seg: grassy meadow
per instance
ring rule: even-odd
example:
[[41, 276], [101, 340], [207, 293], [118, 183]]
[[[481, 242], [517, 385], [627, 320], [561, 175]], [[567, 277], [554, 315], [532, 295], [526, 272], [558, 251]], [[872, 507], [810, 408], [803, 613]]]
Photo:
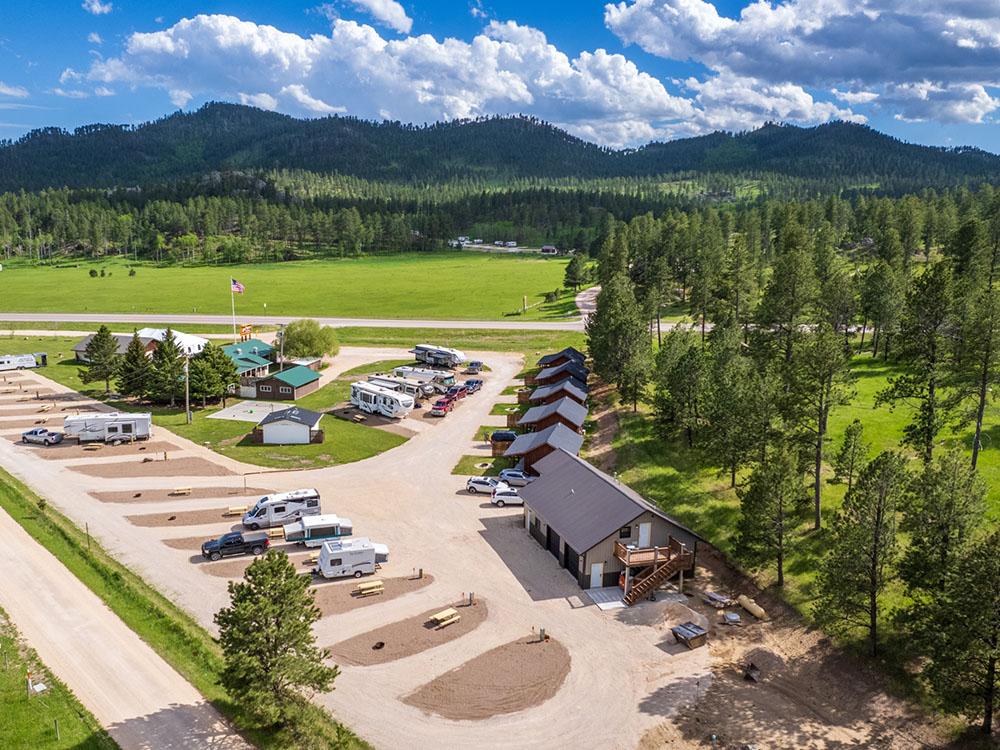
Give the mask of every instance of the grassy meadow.
[[[237, 316], [241, 321], [264, 315], [331, 317], [491, 320], [520, 311], [525, 296], [530, 308], [523, 319], [555, 319], [576, 314], [571, 294], [563, 294], [557, 302], [544, 303], [545, 293], [561, 288], [566, 259], [451, 252], [229, 266], [158, 266], [147, 263], [134, 263], [118, 258], [54, 266], [6, 265], [0, 275], [0, 294], [5, 310], [16, 312], [230, 314], [231, 308], [229, 281], [231, 276], [245, 285], [246, 293], [237, 297]], [[91, 278], [92, 269], [107, 275]]]

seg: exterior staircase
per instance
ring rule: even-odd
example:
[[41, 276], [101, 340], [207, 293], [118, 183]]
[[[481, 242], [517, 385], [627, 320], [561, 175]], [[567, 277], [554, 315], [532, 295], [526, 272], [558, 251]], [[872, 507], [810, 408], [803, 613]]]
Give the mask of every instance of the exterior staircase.
[[628, 593], [622, 598], [626, 605], [631, 606], [647, 596], [663, 583], [682, 571], [689, 569], [693, 561], [693, 555], [689, 552], [685, 551], [674, 555], [662, 564], [656, 567], [648, 574], [633, 584]]

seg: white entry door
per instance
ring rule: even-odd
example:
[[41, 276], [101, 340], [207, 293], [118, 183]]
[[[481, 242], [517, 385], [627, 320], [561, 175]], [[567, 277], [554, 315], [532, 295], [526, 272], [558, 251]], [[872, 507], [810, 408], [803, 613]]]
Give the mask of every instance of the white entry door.
[[650, 521], [645, 523], [640, 523], [639, 528], [639, 533], [638, 544], [639, 548], [647, 548], [650, 546], [651, 538], [651, 525]]
[[591, 565], [590, 580], [590, 588], [599, 588], [603, 586], [603, 582], [604, 562], [594, 563]]

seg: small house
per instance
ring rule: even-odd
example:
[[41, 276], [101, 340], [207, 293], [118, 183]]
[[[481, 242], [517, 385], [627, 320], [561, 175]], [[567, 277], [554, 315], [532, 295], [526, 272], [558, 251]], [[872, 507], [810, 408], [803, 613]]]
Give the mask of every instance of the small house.
[[[172, 334], [181, 356], [193, 357], [201, 352], [208, 343], [208, 339], [171, 329]], [[147, 328], [142, 328], [136, 332], [141, 339], [146, 338], [154, 339], [158, 342], [165, 338], [167, 329]]]
[[292, 407], [272, 412], [260, 421], [254, 431], [254, 441], [268, 445], [285, 445], [319, 443], [323, 442], [324, 434], [319, 425], [323, 416], [321, 413], [298, 407]]
[[586, 360], [586, 355], [573, 347], [567, 347], [558, 352], [542, 356], [536, 363], [539, 367], [544, 368], [555, 367], [570, 362], [574, 362], [580, 366], [583, 366]]
[[577, 432], [581, 432], [588, 413], [588, 408], [568, 396], [564, 396], [556, 401], [530, 408], [517, 422], [517, 426], [533, 432], [541, 431], [555, 424], [562, 424]]
[[535, 405], [551, 403], [564, 397], [568, 397], [582, 404], [586, 403], [588, 391], [586, 384], [572, 378], [568, 377], [556, 383], [539, 387], [532, 391], [519, 391], [519, 403], [528, 403]]
[[556, 383], [568, 377], [572, 378], [583, 383], [587, 382], [589, 371], [581, 365], [574, 362], [565, 362], [564, 364], [544, 368], [530, 378], [524, 378], [527, 384], [539, 386]]
[[[86, 349], [89, 344], [96, 334], [90, 334], [76, 344], [73, 348], [74, 355], [77, 362], [86, 363], [88, 360], [86, 354]], [[117, 354], [124, 355], [133, 338], [132, 334], [111, 334], [117, 343]], [[140, 340], [148, 357], [151, 357], [158, 341], [153, 338], [140, 336]]]
[[543, 430], [519, 435], [504, 452], [505, 457], [519, 459], [519, 468], [528, 471], [533, 469], [534, 464], [555, 450], [561, 449], [575, 455], [583, 445], [583, 437], [580, 433], [572, 430], [559, 422]]
[[557, 449], [537, 462], [534, 468], [541, 476], [520, 490], [524, 505], [525, 526], [530, 536], [552, 553], [560, 565], [568, 570], [583, 588], [622, 586], [623, 598], [628, 605], [649, 594], [669, 579], [694, 573], [699, 536], [647, 501], [630, 488], [566, 450]]
[[294, 400], [313, 392], [319, 388], [320, 374], [306, 367], [298, 366], [293, 366], [260, 378], [254, 384], [256, 393], [255, 398], [267, 400]]
[[223, 351], [235, 361], [239, 357], [243, 357], [250, 355], [273, 362], [275, 359], [276, 351], [274, 346], [259, 339], [254, 338], [223, 346]]

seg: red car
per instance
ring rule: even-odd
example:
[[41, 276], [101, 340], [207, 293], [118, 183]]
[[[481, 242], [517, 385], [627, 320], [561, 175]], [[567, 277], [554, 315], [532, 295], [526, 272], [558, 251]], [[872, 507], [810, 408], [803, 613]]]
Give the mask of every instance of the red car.
[[454, 399], [458, 399], [465, 398], [468, 394], [468, 388], [464, 385], [456, 385], [449, 388], [445, 394], [445, 398], [450, 397]]
[[432, 416], [446, 416], [447, 413], [453, 409], [453, 401], [446, 401], [442, 399], [434, 403], [429, 413]]

